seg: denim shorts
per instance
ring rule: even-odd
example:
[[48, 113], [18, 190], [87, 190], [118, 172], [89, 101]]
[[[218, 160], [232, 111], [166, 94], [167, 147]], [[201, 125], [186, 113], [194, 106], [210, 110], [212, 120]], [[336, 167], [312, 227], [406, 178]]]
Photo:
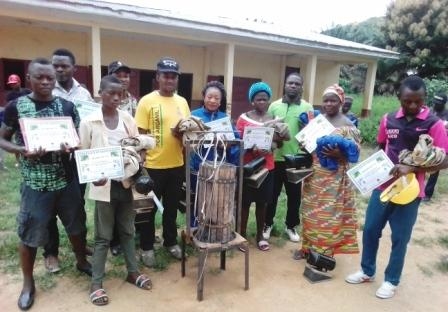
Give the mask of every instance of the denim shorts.
[[80, 190], [77, 180], [73, 179], [67, 186], [59, 190], [53, 191], [37, 191], [32, 189], [24, 183], [21, 187], [21, 199], [20, 210], [17, 217], [18, 231], [18, 235], [22, 243], [30, 247], [35, 247], [44, 246], [48, 241], [49, 236], [48, 229], [48, 223], [53, 217], [58, 216], [62, 222], [68, 235], [77, 235], [86, 231], [85, 221], [82, 216], [82, 204]]

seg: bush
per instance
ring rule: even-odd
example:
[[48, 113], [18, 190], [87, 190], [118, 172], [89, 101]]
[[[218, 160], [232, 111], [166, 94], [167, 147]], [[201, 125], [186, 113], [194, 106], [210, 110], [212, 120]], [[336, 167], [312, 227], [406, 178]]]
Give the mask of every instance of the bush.
[[[397, 110], [399, 107], [399, 102], [395, 96], [374, 96], [372, 105], [372, 109], [369, 118], [361, 118], [359, 122], [359, 128], [361, 132], [362, 139], [364, 144], [371, 145], [376, 145], [376, 138], [379, 126], [380, 120], [384, 114]], [[353, 95], [349, 95], [353, 97], [353, 103], [352, 110], [357, 116], [361, 115], [362, 106], [363, 102], [363, 94], [355, 94]]]
[[359, 129], [361, 132], [362, 139], [362, 143], [367, 145], [372, 146], [376, 145], [376, 139], [378, 131], [380, 121], [380, 117], [374, 117], [376, 118], [369, 117], [371, 118], [364, 118], [360, 120], [359, 125]]
[[430, 105], [435, 94], [436, 94], [440, 92], [447, 93], [448, 89], [448, 83], [446, 80], [436, 79], [432, 79], [424, 78], [425, 83], [427, 88], [427, 97], [426, 102], [429, 106]]

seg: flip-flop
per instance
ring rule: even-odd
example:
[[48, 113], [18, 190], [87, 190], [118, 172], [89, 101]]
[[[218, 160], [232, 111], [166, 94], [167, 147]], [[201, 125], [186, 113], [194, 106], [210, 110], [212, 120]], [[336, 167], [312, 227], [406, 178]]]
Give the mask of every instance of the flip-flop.
[[241, 245], [243, 246], [239, 246], [238, 249], [240, 251], [244, 253], [245, 253], [247, 248], [250, 248], [246, 245]]
[[44, 259], [45, 267], [49, 273], [56, 273], [60, 271], [59, 261], [57, 257], [50, 255]]
[[127, 281], [130, 283], [135, 285], [139, 288], [146, 290], [150, 290], [152, 287], [152, 283], [150, 279], [147, 275], [143, 274], [141, 274], [134, 280], [136, 281], [132, 280], [131, 276], [128, 276]]
[[261, 240], [256, 244], [258, 245], [258, 249], [262, 251], [266, 251], [270, 250], [270, 246], [268, 242], [265, 240]]
[[306, 259], [307, 255], [302, 249], [298, 249], [300, 250], [295, 250], [292, 257], [295, 260], [299, 260]]
[[90, 299], [93, 304], [99, 306], [105, 305], [109, 303], [109, 301], [108, 296], [103, 288], [99, 288], [91, 293], [90, 295]]

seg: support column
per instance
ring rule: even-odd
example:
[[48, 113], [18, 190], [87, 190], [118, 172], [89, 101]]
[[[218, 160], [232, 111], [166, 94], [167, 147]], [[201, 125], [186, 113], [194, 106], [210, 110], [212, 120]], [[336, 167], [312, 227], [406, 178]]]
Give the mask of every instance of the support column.
[[202, 79], [202, 85], [205, 85], [207, 82], [207, 78], [210, 73], [211, 54], [211, 51], [209, 47], [205, 47], [204, 50], [204, 57]]
[[304, 78], [304, 97], [309, 103], [314, 104], [315, 89], [316, 83], [317, 60], [317, 55], [312, 55], [307, 58], [307, 63], [306, 70]]
[[284, 80], [286, 69], [287, 60], [287, 56], [286, 55], [282, 55], [281, 57], [280, 64], [280, 77], [278, 87], [279, 95], [278, 93], [275, 97], [274, 95], [273, 98], [281, 98], [283, 95], [284, 89], [284, 85], [285, 81]]
[[224, 82], [227, 94], [227, 103], [226, 112], [230, 117], [231, 115], [232, 98], [233, 92], [233, 88], [234, 66], [234, 62], [235, 46], [232, 42], [226, 45], [225, 63]]
[[364, 99], [361, 113], [361, 117], [368, 117], [370, 114], [372, 103], [373, 98], [375, 81], [376, 77], [377, 67], [377, 62], [373, 62], [375, 63], [368, 63], [365, 86], [364, 95]]
[[98, 92], [100, 87], [101, 77], [101, 42], [100, 27], [96, 26], [91, 26], [91, 54], [92, 74], [93, 96], [98, 97], [99, 96]]

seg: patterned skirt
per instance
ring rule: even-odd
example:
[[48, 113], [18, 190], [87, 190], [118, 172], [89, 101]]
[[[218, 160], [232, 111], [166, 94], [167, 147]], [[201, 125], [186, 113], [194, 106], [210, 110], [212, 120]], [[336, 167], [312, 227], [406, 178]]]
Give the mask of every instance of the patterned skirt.
[[340, 165], [337, 171], [330, 171], [323, 168], [315, 162], [313, 175], [304, 181], [302, 205], [302, 249], [306, 252], [310, 247], [319, 252], [323, 252], [328, 255], [339, 254], [350, 254], [359, 252], [357, 237], [357, 226], [356, 212], [354, 206], [354, 192], [349, 179], [346, 174], [348, 167], [347, 165]]

